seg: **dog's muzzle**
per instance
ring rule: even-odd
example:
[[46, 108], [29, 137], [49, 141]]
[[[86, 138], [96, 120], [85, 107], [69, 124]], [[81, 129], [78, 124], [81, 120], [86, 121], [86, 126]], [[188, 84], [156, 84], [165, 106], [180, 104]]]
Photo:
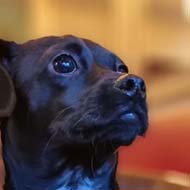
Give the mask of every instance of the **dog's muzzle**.
[[[144, 106], [146, 103], [146, 90], [145, 83], [143, 79], [137, 76], [133, 75], [126, 75], [128, 74], [120, 76], [120, 77], [115, 81], [114, 88], [124, 95], [128, 100], [128, 104], [130, 101], [132, 105], [128, 111], [125, 111], [121, 114], [120, 119], [125, 122], [128, 127], [136, 128], [139, 130], [138, 134], [140, 135], [144, 135], [147, 128], [147, 117], [146, 106]], [[125, 106], [128, 107], [129, 109], [129, 106]]]

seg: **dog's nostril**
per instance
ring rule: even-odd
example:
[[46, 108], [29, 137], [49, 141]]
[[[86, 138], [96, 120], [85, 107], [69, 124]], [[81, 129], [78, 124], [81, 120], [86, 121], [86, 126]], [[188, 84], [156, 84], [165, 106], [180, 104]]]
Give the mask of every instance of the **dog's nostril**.
[[144, 81], [141, 78], [134, 75], [125, 75], [123, 76], [117, 80], [116, 85], [117, 88], [121, 90], [123, 90], [121, 91], [130, 97], [135, 97], [133, 98], [137, 97], [144, 98], [146, 97], [146, 89]]
[[141, 81], [140, 84], [140, 88], [141, 92], [144, 92], [145, 94], [146, 90], [146, 89], [144, 81]]
[[133, 91], [135, 88], [135, 83], [133, 79], [128, 79], [125, 84], [125, 90], [128, 91]]

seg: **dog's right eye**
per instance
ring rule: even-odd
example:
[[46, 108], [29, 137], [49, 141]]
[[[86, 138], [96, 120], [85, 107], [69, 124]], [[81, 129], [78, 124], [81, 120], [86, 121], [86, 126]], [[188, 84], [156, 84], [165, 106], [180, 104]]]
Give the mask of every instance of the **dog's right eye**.
[[61, 74], [66, 74], [71, 73], [75, 71], [76, 71], [77, 67], [77, 65], [75, 61], [72, 57], [72, 56], [66, 54], [62, 54], [58, 56], [53, 60], [53, 63], [52, 61], [54, 71]]

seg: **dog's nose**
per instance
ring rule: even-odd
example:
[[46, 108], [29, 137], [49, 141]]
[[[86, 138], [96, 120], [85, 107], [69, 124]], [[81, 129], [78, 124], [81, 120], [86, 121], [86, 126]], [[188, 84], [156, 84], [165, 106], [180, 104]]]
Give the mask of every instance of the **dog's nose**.
[[145, 84], [142, 78], [138, 77], [134, 75], [124, 75], [120, 77], [116, 80], [115, 87], [130, 97], [135, 97], [140, 96], [141, 98], [145, 98], [146, 96], [146, 89]]

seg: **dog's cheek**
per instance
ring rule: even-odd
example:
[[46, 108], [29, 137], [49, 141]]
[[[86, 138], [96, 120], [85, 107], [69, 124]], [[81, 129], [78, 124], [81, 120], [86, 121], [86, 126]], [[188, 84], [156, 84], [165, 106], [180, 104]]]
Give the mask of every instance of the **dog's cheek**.
[[113, 115], [114, 115], [118, 108], [118, 106], [120, 103], [121, 99], [123, 99], [124, 98], [120, 96], [122, 95], [116, 91], [115, 90], [113, 87], [113, 81], [109, 81], [111, 82], [106, 82], [99, 86], [96, 91], [95, 94], [96, 104], [100, 106], [99, 107], [100, 114], [104, 119], [109, 118]]
[[65, 102], [63, 103], [69, 106], [73, 105], [78, 104], [81, 97], [85, 89], [87, 88], [86, 83], [83, 77], [81, 75], [81, 77], [74, 80], [70, 80], [70, 82], [69, 83], [65, 85], [65, 90], [62, 94], [62, 100]]
[[[85, 119], [87, 123], [85, 124], [90, 125], [96, 124], [95, 121], [102, 121], [100, 120], [106, 121], [106, 118], [110, 118], [111, 114], [112, 114], [114, 109], [116, 106], [116, 102], [117, 102], [115, 98], [116, 97], [113, 91], [112, 92], [113, 86], [113, 81], [109, 81], [108, 84], [104, 81], [105, 82], [100, 81], [100, 82], [86, 89], [85, 91], [86, 92], [81, 95], [79, 100], [80, 104], [78, 104], [78, 109], [77, 109], [80, 114], [81, 111], [81, 116], [83, 117], [83, 121]], [[87, 121], [86, 117], [87, 118], [90, 117]]]
[[26, 93], [29, 94], [26, 96], [30, 98], [29, 99], [28, 101], [29, 101], [30, 108], [33, 112], [34, 111], [40, 108], [45, 107], [47, 106], [51, 96], [51, 92], [49, 88], [45, 85], [41, 84], [39, 85], [38, 83], [34, 83], [30, 90]]

